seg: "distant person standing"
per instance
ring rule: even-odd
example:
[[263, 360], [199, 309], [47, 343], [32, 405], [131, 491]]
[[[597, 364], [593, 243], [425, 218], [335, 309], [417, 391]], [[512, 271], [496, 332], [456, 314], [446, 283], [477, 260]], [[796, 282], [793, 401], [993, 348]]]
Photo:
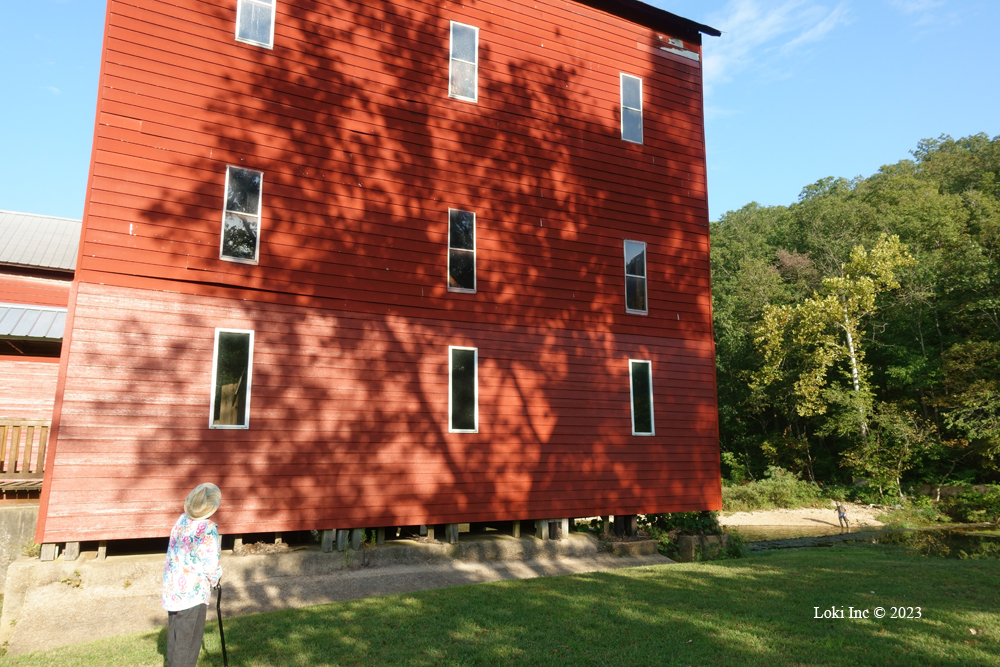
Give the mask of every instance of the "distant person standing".
[[215, 484], [204, 483], [192, 490], [185, 500], [184, 511], [173, 527], [167, 552], [163, 581], [162, 606], [168, 612], [167, 667], [195, 667], [201, 646], [211, 589], [218, 584], [222, 574], [219, 562], [221, 546], [217, 525], [208, 519], [218, 510], [221, 503], [221, 492]]

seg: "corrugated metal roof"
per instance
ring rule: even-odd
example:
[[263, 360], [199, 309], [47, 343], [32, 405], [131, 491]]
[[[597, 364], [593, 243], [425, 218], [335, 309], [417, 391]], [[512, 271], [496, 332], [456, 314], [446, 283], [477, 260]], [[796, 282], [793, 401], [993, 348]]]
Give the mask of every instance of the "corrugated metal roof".
[[14, 304], [0, 304], [0, 338], [38, 339], [61, 340], [64, 334], [66, 315], [66, 308], [56, 308], [29, 306]]
[[82, 224], [80, 220], [6, 211], [0, 210], [0, 264], [63, 270], [75, 270]]

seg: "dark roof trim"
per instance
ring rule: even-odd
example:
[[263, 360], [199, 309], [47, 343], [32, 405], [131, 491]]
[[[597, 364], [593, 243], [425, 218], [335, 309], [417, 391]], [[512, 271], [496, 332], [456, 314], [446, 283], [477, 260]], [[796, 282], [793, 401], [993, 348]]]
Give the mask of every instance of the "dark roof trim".
[[666, 33], [681, 33], [677, 36], [687, 36], [690, 41], [700, 43], [700, 33], [718, 37], [722, 34], [719, 30], [706, 25], [695, 22], [637, 0], [575, 0], [583, 4], [607, 12], [638, 24]]

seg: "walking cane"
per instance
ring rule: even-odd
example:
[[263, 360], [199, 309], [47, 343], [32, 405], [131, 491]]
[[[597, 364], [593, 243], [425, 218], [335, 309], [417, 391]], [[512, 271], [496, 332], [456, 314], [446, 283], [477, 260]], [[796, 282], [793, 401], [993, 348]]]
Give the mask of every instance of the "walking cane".
[[225, 642], [221, 608], [222, 586], [221, 588], [221, 582], [216, 586], [217, 590], [217, 612], [221, 645], [224, 663], [224, 667], [228, 667], [228, 661]]

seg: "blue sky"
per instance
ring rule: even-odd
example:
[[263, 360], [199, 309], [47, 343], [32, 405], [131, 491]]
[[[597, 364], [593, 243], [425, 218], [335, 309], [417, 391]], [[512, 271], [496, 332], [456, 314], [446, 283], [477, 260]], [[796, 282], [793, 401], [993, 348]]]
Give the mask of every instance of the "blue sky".
[[[870, 175], [882, 165], [905, 159], [920, 139], [947, 133], [955, 137], [981, 132], [1000, 136], [1000, 2], [995, 0], [652, 0], [652, 4], [724, 31], [722, 38], [705, 37], [706, 109], [711, 219], [754, 200], [767, 205], [793, 203], [803, 186], [826, 176]], [[9, 3], [0, 26], [0, 91], [0, 209], [73, 217], [82, 216], [93, 129], [105, 3], [99, 0], [33, 0]]]

